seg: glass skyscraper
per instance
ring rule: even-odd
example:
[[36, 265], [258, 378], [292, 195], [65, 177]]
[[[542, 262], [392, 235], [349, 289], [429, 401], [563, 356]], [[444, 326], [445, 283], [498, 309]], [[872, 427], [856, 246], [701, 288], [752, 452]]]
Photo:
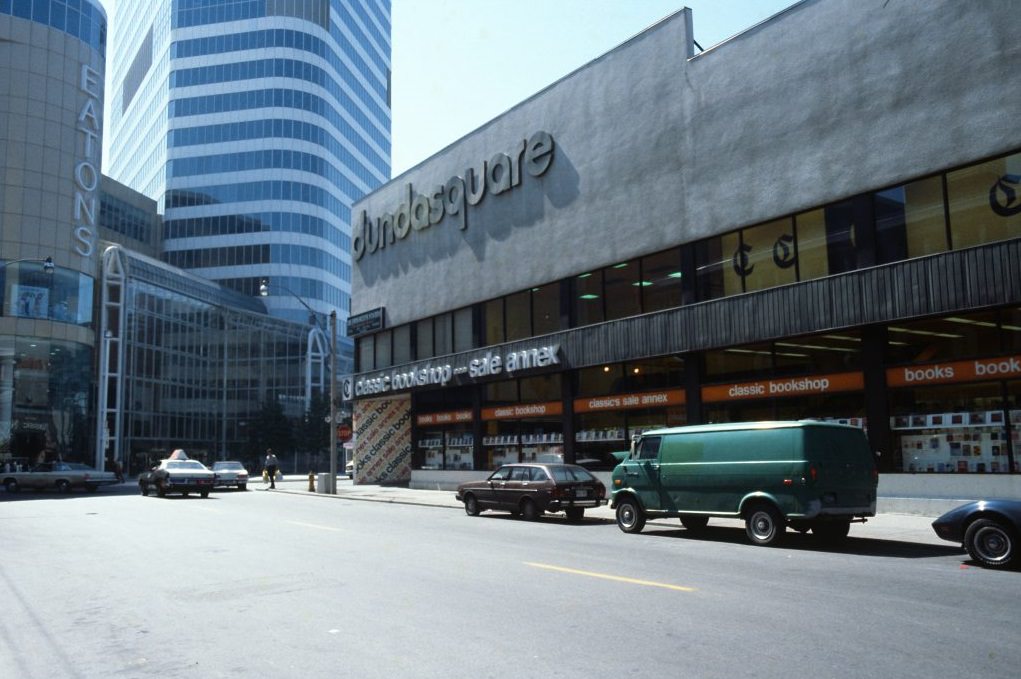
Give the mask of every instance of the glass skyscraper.
[[[341, 322], [348, 317], [351, 288], [350, 208], [353, 201], [390, 179], [390, 0], [122, 0], [111, 22], [112, 30], [107, 131], [111, 141], [106, 174], [157, 201], [164, 218], [161, 259], [247, 295], [257, 295], [264, 284], [271, 314], [292, 320], [308, 320], [310, 308], [322, 316], [335, 309]], [[341, 329], [340, 372], [350, 371], [350, 349]]]

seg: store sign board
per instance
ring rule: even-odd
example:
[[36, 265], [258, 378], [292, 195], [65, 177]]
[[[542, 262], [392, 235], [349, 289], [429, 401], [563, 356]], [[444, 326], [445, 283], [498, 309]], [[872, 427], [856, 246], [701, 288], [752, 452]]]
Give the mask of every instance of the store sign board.
[[401, 202], [392, 211], [373, 218], [364, 210], [359, 213], [352, 225], [352, 257], [355, 262], [406, 239], [411, 235], [439, 225], [448, 217], [461, 230], [468, 228], [468, 208], [479, 204], [487, 193], [495, 196], [512, 190], [521, 184], [525, 175], [537, 178], [545, 174], [553, 162], [555, 145], [552, 135], [544, 131], [537, 131], [526, 140], [520, 140], [510, 153], [497, 153], [491, 157], [465, 169], [462, 176], [455, 174], [443, 184], [437, 184], [421, 195], [410, 182], [405, 185]]
[[990, 380], [1021, 377], [1021, 355], [1002, 357], [899, 367], [887, 369], [886, 374], [888, 387], [900, 387]]
[[851, 372], [825, 375], [808, 376], [709, 386], [703, 387], [701, 391], [703, 402], [713, 402], [813, 395], [862, 390], [864, 386], [864, 375], [859, 372]]
[[390, 393], [425, 386], [444, 386], [455, 376], [472, 380], [504, 374], [511, 376], [518, 371], [560, 366], [560, 343], [501, 352], [488, 350], [482, 355], [470, 354], [466, 357], [459, 356], [460, 364], [426, 362], [386, 372], [371, 373], [358, 379], [353, 386], [354, 396], [358, 397]]
[[472, 421], [472, 410], [462, 410], [460, 411], [454, 411], [437, 413], [421, 414], [417, 416], [416, 421], [417, 425], [421, 426], [467, 422]]
[[346, 324], [346, 333], [348, 337], [354, 337], [373, 332], [377, 332], [384, 329], [385, 325], [384, 314], [384, 307], [380, 307], [355, 315], [349, 317]]
[[548, 403], [516, 404], [482, 409], [482, 420], [514, 419], [540, 417], [550, 415], [561, 415], [563, 411], [562, 402], [546, 402]]
[[628, 409], [682, 405], [685, 403], [685, 394], [683, 390], [667, 390], [661, 391], [640, 393], [624, 394], [578, 399], [574, 401], [574, 411], [578, 413], [608, 411]]

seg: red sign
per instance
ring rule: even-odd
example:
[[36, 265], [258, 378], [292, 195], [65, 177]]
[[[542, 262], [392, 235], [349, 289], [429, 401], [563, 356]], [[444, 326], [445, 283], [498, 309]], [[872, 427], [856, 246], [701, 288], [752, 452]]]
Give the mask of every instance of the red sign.
[[888, 386], [895, 387], [990, 380], [1021, 377], [1021, 355], [1001, 357], [899, 367], [887, 369], [886, 373]]
[[859, 372], [844, 373], [765, 380], [752, 382], [707, 386], [702, 388], [702, 399], [706, 402], [801, 396], [806, 395], [820, 395], [830, 393], [862, 390], [864, 386], [863, 374]]
[[346, 442], [351, 440], [353, 433], [351, 426], [346, 424], [339, 424], [336, 429], [337, 439], [342, 442]]
[[611, 395], [579, 399], [574, 401], [574, 411], [578, 413], [643, 408], [672, 406], [685, 404], [685, 392], [679, 389], [653, 392]]
[[472, 410], [457, 411], [434, 413], [422, 414], [417, 416], [416, 421], [419, 426], [468, 422], [472, 421]]
[[513, 419], [539, 417], [550, 415], [561, 415], [563, 411], [562, 402], [549, 402], [545, 403], [518, 404], [482, 409], [482, 420]]

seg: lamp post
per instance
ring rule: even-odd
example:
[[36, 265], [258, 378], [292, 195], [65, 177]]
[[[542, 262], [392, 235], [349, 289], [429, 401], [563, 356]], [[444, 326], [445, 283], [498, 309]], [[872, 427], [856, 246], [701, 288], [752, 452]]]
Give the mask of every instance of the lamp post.
[[[337, 459], [336, 438], [337, 417], [336, 406], [336, 363], [337, 321], [336, 310], [332, 310], [330, 314], [331, 341], [329, 346], [330, 360], [329, 376], [330, 384], [330, 413], [329, 417], [330, 459], [330, 472], [326, 490], [328, 494], [336, 494]], [[278, 287], [291, 295], [309, 311], [311, 323], [322, 329], [318, 315], [306, 301], [285, 286], [281, 285]], [[269, 295], [269, 284], [267, 279], [261, 279], [259, 287], [259, 295], [264, 297]]]

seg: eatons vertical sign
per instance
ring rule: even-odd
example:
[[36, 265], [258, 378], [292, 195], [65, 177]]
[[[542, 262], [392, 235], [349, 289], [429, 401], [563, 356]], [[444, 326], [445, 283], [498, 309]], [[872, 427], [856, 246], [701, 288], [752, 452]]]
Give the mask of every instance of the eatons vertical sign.
[[79, 158], [74, 167], [74, 182], [75, 186], [73, 210], [74, 218], [74, 250], [83, 257], [90, 257], [94, 250], [97, 209], [96, 193], [99, 187], [100, 173], [98, 167], [98, 160], [101, 147], [100, 138], [101, 129], [99, 100], [102, 83], [102, 75], [86, 64], [81, 66], [79, 88], [86, 97], [77, 117], [77, 129], [81, 134], [82, 142]]
[[498, 195], [513, 189], [521, 184], [524, 176], [539, 177], [546, 173], [553, 161], [555, 144], [552, 135], [543, 131], [537, 131], [526, 140], [521, 140], [511, 153], [498, 153], [477, 167], [472, 166], [465, 169], [462, 176], [452, 176], [443, 184], [434, 186], [426, 196], [417, 192], [411, 183], [406, 184], [401, 202], [394, 211], [372, 219], [363, 209], [352, 226], [352, 253], [355, 261], [408, 238], [410, 234], [438, 225], [449, 217], [462, 231], [468, 227], [468, 208], [479, 204], [487, 194]]

